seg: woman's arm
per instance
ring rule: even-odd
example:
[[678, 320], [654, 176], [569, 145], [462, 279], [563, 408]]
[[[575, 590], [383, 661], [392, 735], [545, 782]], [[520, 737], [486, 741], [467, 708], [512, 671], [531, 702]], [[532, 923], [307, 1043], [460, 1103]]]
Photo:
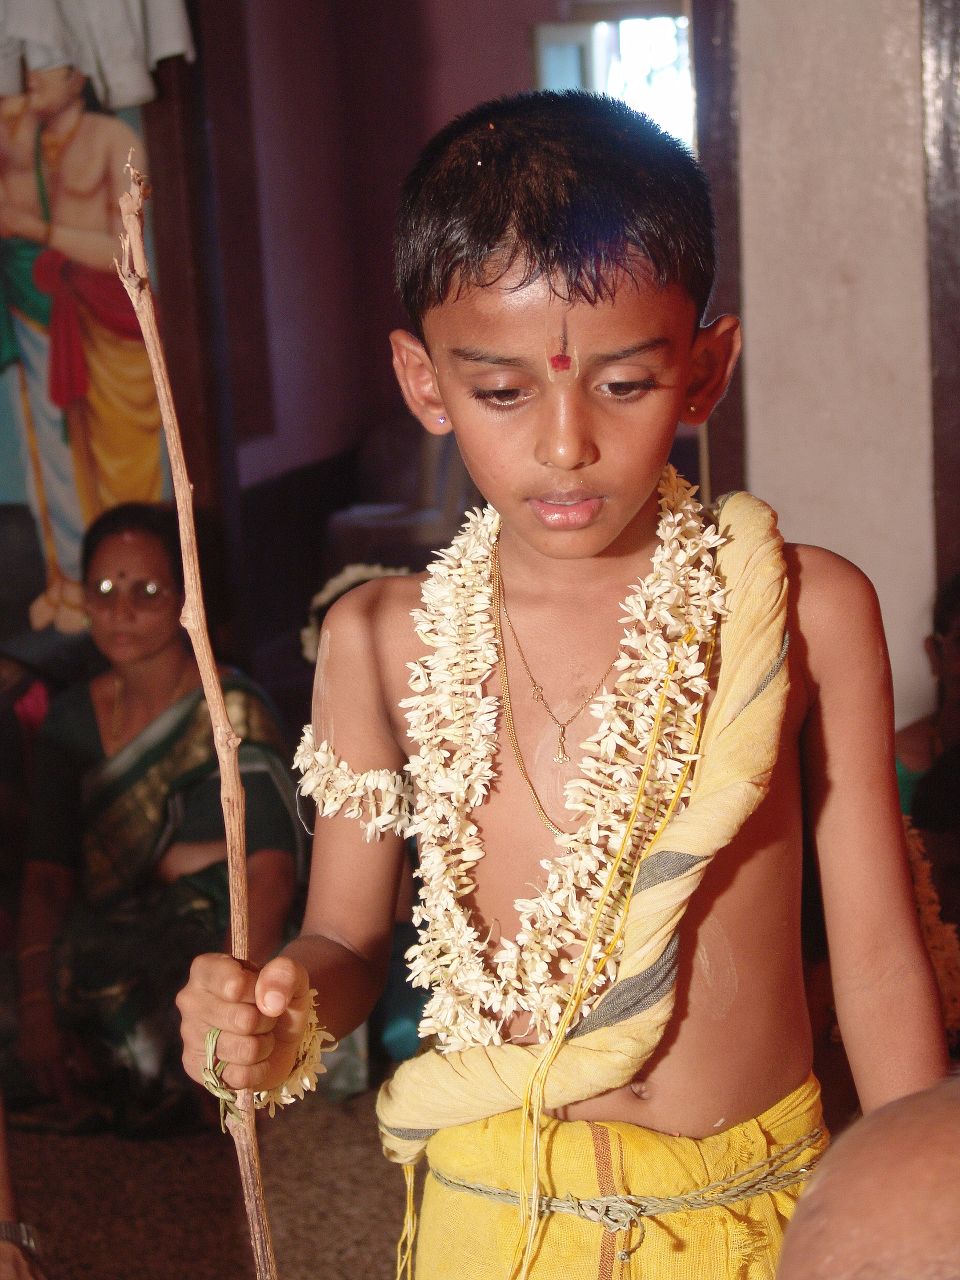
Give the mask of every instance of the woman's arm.
[[248, 900], [249, 904], [248, 951], [250, 961], [260, 967], [281, 948], [295, 892], [295, 860], [290, 852], [278, 849], [259, 849], [247, 858]]

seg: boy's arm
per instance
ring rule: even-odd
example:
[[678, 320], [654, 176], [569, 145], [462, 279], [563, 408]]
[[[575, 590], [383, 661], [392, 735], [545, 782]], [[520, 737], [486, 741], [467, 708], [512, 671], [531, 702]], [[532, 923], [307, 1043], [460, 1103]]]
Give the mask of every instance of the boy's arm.
[[[316, 988], [318, 1021], [337, 1038], [363, 1022], [381, 991], [389, 956], [395, 905], [404, 856], [402, 838], [392, 835], [367, 843], [360, 821], [343, 816], [317, 817], [307, 904], [301, 935], [257, 973], [224, 956], [208, 955], [195, 959], [188, 984], [177, 998], [182, 1017], [185, 1069], [199, 1081], [204, 1067], [204, 1042], [209, 1026], [222, 1028], [215, 1054], [225, 1066], [223, 1080], [232, 1088], [269, 1089], [279, 1084], [291, 1070], [309, 1009], [309, 988]], [[379, 584], [350, 593], [329, 611], [321, 638], [315, 686], [313, 719], [317, 741], [328, 740], [335, 753], [356, 771], [402, 768], [404, 757], [394, 735], [380, 668], [383, 657], [378, 644], [374, 616]]]
[[837, 1016], [863, 1112], [929, 1085], [946, 1073], [946, 1055], [939, 997], [919, 928], [893, 768], [893, 695], [879, 606], [872, 586], [861, 572], [843, 559], [815, 547], [788, 547], [789, 567], [796, 594], [792, 641], [809, 684], [810, 707], [803, 735], [805, 801], [817, 847]]

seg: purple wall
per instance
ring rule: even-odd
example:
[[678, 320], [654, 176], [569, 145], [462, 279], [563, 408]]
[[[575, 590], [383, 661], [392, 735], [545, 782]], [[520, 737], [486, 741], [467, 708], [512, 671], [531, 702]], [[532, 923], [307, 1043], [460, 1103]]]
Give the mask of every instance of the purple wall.
[[247, 7], [250, 77], [267, 325], [273, 388], [275, 433], [240, 445], [240, 482], [244, 488], [340, 452], [397, 412], [399, 403], [390, 365], [387, 335], [403, 318], [393, 293], [390, 270], [392, 224], [400, 185], [421, 144], [450, 117], [484, 99], [532, 87], [532, 25], [560, 18], [564, 5], [558, 0], [431, 0], [401, 5], [374, 0], [287, 0], [281, 7], [264, 0], [253, 0]]
[[349, 238], [344, 176], [342, 68], [331, 17], [332, 5], [314, 0], [286, 0], [282, 6], [255, 2], [246, 8], [250, 90], [262, 255], [264, 300], [272, 381], [274, 433], [241, 444], [238, 457], [242, 487], [342, 451], [350, 442], [351, 418], [348, 327], [344, 321], [351, 313]]
[[453, 116], [482, 101], [534, 88], [533, 28], [536, 23], [561, 21], [572, 7], [561, 0], [486, 0], [482, 5], [463, 0], [424, 0], [422, 6], [429, 31], [430, 62], [427, 69], [429, 86], [428, 130], [431, 134]]

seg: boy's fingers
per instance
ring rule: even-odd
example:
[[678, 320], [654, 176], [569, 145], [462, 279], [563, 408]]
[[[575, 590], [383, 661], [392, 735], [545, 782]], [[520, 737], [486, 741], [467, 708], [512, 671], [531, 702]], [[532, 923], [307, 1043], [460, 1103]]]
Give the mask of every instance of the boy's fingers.
[[262, 1015], [255, 1002], [256, 973], [249, 971], [229, 956], [206, 955], [195, 958], [188, 983], [177, 995], [176, 1002], [182, 1017], [182, 1033], [185, 1040], [198, 1037], [202, 1039], [211, 1025], [241, 1035], [254, 1035], [272, 1029], [274, 1019]]
[[231, 956], [220, 954], [205, 954], [195, 957], [191, 965], [189, 982], [185, 992], [193, 992], [197, 997], [205, 993], [225, 1001], [254, 1003], [257, 975]]
[[222, 1030], [216, 1042], [215, 1056], [220, 1062], [245, 1067], [264, 1061], [269, 1057], [275, 1046], [275, 1037], [269, 1033], [250, 1036], [237, 1036]]
[[221, 1077], [223, 1083], [232, 1090], [250, 1089], [255, 1091], [274, 1088], [289, 1072], [292, 1062], [280, 1068], [272, 1057], [246, 1067], [231, 1063], [223, 1069]]
[[[267, 963], [260, 972], [256, 981], [256, 1005], [263, 1013], [272, 1018], [280, 1018], [288, 1013], [290, 1018], [282, 1017], [282, 1023], [294, 1022], [302, 1029], [309, 1002], [309, 975], [302, 965], [288, 957], [280, 956]], [[285, 1039], [288, 1028], [284, 1024], [283, 1031]]]
[[302, 965], [286, 957], [277, 957], [256, 974], [228, 956], [206, 955], [194, 960], [187, 986], [178, 994], [177, 1003], [182, 1015], [183, 1064], [189, 1076], [201, 1083], [207, 1054], [207, 1033], [212, 1026], [219, 1030], [215, 1051], [223, 1083], [232, 1089], [270, 1087], [289, 1073], [296, 1044], [300, 1041], [310, 1004], [308, 974]]
[[182, 1061], [187, 1072], [194, 1080], [201, 1081], [206, 1057], [206, 1036], [210, 1027], [218, 1027], [227, 1038], [219, 1055], [226, 1062], [232, 1037], [234, 1051], [247, 1061], [253, 1061], [248, 1051], [238, 1047], [243, 1038], [260, 1036], [271, 1031], [274, 1020], [263, 1015], [255, 1004], [256, 974], [249, 971], [230, 956], [218, 954], [205, 954], [196, 957], [192, 963], [188, 983], [177, 996], [176, 1002], [181, 1014], [181, 1033], [184, 1049]]

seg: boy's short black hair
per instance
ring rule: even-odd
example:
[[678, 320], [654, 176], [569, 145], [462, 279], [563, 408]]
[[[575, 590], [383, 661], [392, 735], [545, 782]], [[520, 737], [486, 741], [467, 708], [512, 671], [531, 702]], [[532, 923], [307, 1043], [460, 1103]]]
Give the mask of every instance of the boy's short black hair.
[[487, 102], [456, 118], [428, 143], [403, 187], [395, 247], [396, 277], [400, 296], [419, 333], [424, 314], [463, 286], [487, 286], [520, 263], [523, 285], [542, 277], [565, 286], [565, 295], [593, 303], [612, 296], [618, 271], [637, 272], [640, 259], [660, 287], [676, 282], [690, 295], [702, 320], [713, 283], [715, 264], [712, 210], [706, 177], [688, 149], [648, 118], [616, 99], [579, 91], [543, 91]]
[[93, 521], [84, 534], [81, 553], [82, 576], [85, 580], [97, 549], [108, 537], [129, 532], [145, 533], [159, 541], [166, 552], [172, 579], [179, 590], [184, 590], [184, 580], [177, 517], [174, 508], [170, 505], [135, 502], [128, 502], [109, 508]]

